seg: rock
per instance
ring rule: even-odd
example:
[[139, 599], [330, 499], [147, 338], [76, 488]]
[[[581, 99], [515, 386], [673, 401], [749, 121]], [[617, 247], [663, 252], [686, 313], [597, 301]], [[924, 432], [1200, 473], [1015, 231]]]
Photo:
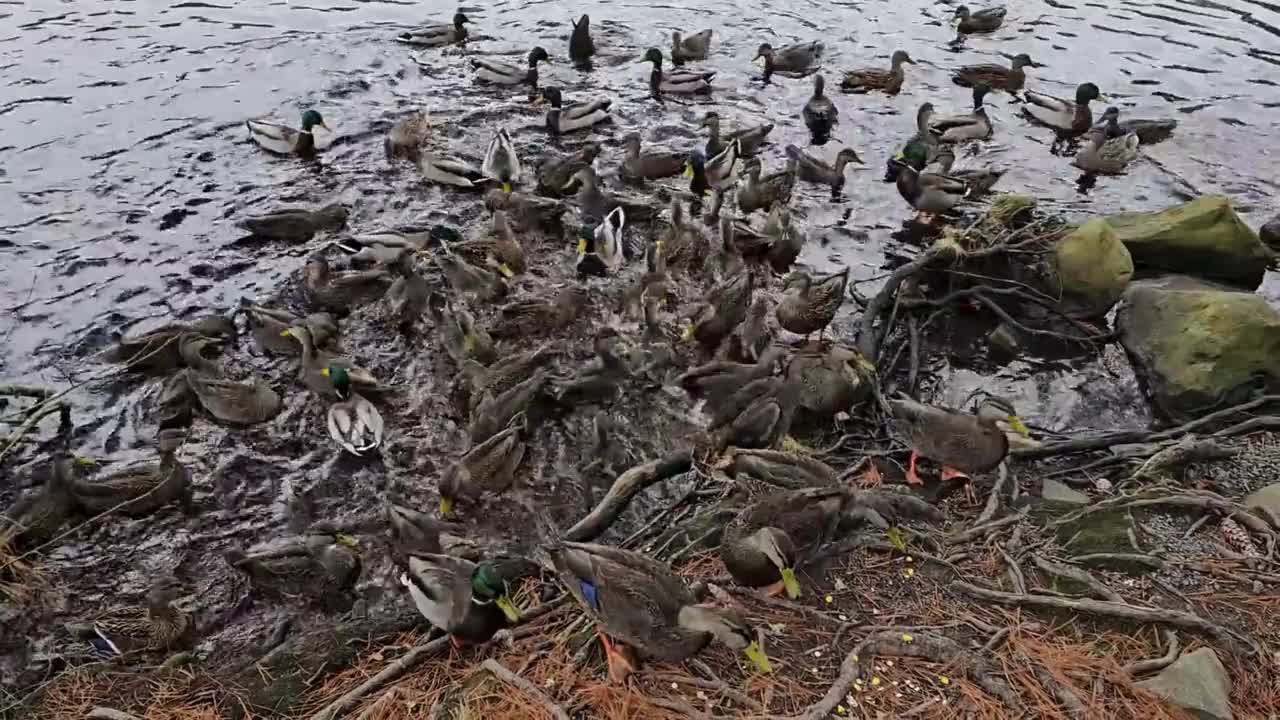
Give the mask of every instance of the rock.
[[1176, 706], [1184, 708], [1202, 720], [1233, 720], [1233, 714], [1228, 701], [1231, 684], [1225, 668], [1213, 649], [1205, 647], [1183, 655], [1171, 665], [1152, 678], [1138, 682], [1137, 686], [1147, 690]]
[[1275, 527], [1280, 528], [1280, 483], [1273, 483], [1246, 496], [1242, 502], [1243, 507], [1268, 521]]
[[1262, 226], [1259, 231], [1260, 240], [1274, 252], [1280, 253], [1280, 216], [1277, 216]]
[[1264, 385], [1280, 389], [1280, 313], [1258, 295], [1235, 291], [1183, 276], [1170, 276], [1156, 280], [1131, 283], [1122, 302], [1117, 319], [1121, 342], [1138, 369], [1156, 406], [1174, 420], [1186, 420], [1213, 407], [1244, 402], [1261, 381]]
[[1162, 211], [1111, 216], [1105, 219], [1129, 251], [1136, 266], [1189, 274], [1254, 289], [1259, 287], [1268, 264], [1274, 260], [1274, 253], [1268, 249], [1232, 208], [1228, 197], [1212, 194]]
[[[1072, 555], [1087, 555], [1099, 553], [1135, 554], [1144, 551], [1133, 546], [1135, 527], [1131, 516], [1126, 508], [1112, 508], [1092, 512], [1057, 526], [1055, 534], [1057, 540]], [[1042, 520], [1057, 520], [1063, 515], [1062, 510], [1070, 511], [1081, 506], [1042, 502], [1040, 508], [1032, 512]], [[1143, 567], [1132, 567], [1134, 572], [1143, 572]], [[1127, 566], [1131, 563], [1121, 563]]]
[[1060, 482], [1048, 478], [1043, 483], [1041, 496], [1044, 501], [1048, 502], [1079, 506], [1088, 505], [1091, 501], [1086, 494], [1071, 488]]
[[1092, 317], [1104, 315], [1121, 297], [1135, 270], [1131, 254], [1105, 219], [1094, 219], [1077, 228], [1056, 243], [1051, 261], [1053, 290], [1059, 290], [1068, 309]]

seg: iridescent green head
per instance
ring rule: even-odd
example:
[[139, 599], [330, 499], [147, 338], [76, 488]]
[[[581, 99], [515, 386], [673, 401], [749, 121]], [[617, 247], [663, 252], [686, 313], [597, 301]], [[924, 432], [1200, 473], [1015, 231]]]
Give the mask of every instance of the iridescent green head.
[[301, 124], [303, 132], [311, 132], [314, 127], [318, 126], [328, 130], [328, 128], [319, 112], [313, 109], [308, 109], [301, 115]]
[[332, 363], [322, 370], [322, 374], [326, 375], [330, 380], [338, 397], [343, 400], [348, 399], [351, 395], [351, 382], [347, 369], [336, 363]]
[[481, 605], [496, 604], [503, 612], [509, 622], [517, 622], [520, 616], [518, 611], [510, 599], [506, 581], [491, 563], [486, 562], [477, 565], [471, 576], [470, 581], [472, 592], [472, 601]]
[[928, 163], [928, 148], [922, 143], [918, 141], [912, 141], [903, 148], [900, 159], [903, 163], [919, 171], [923, 169]]

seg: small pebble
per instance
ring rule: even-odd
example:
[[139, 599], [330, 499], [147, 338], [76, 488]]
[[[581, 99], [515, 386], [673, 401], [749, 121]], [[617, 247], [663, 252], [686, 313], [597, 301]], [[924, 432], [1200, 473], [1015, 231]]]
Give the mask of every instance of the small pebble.
[[844, 622], [848, 620], [847, 616], [843, 614], [839, 614], [838, 617], [842, 622]]

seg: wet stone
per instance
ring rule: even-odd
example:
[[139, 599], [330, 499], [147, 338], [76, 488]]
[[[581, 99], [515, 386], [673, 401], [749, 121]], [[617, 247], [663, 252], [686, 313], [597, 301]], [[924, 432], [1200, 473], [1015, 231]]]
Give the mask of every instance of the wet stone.
[[1275, 527], [1280, 528], [1280, 483], [1273, 483], [1250, 494], [1243, 500], [1242, 505], [1251, 512], [1264, 518]]
[[1201, 720], [1232, 720], [1233, 716], [1228, 699], [1232, 684], [1225, 668], [1214, 650], [1206, 647], [1184, 655], [1167, 668], [1154, 677], [1136, 684], [1177, 706], [1185, 709]]

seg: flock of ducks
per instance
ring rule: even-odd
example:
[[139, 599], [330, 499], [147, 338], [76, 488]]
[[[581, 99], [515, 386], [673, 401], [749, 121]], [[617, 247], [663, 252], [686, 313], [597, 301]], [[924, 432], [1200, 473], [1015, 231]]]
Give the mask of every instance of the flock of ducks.
[[[675, 376], [672, 382], [705, 403], [711, 454], [727, 473], [767, 485], [724, 529], [719, 555], [737, 583], [795, 598], [802, 592], [796, 566], [852, 521], [859, 493], [840, 483], [837, 470], [800, 452], [781, 450], [805, 397], [839, 398], [866, 363], [853, 352], [821, 339], [847, 294], [848, 270], [819, 277], [793, 268], [806, 240], [788, 207], [800, 181], [842, 190], [846, 165], [863, 161], [846, 147], [829, 163], [792, 144], [782, 172], [765, 174], [754, 156], [767, 141], [772, 123], [725, 130], [716, 111], [702, 118], [708, 142], [688, 153], [645, 149], [636, 133], [625, 138], [618, 176], [632, 184], [685, 174], [696, 204], [673, 197], [665, 224], [648, 197], [604, 190], [595, 168], [600, 144], [546, 160], [536, 170], [536, 193], [517, 190], [531, 181], [507, 131], [494, 135], [480, 167], [438, 150], [429, 118], [415, 113], [392, 127], [384, 144], [388, 160], [410, 159], [430, 181], [466, 188], [481, 187], [493, 224], [467, 239], [430, 229], [387, 230], [343, 236], [339, 246], [371, 269], [336, 271], [322, 254], [307, 259], [295, 308], [251, 304], [243, 309], [249, 330], [264, 352], [298, 360], [297, 382], [326, 404], [327, 428], [337, 448], [356, 456], [377, 452], [387, 428], [375, 403], [389, 388], [352, 358], [327, 348], [339, 334], [339, 318], [361, 304], [384, 301], [391, 324], [410, 335], [426, 316], [459, 372], [470, 445], [438, 479], [439, 517], [394, 503], [386, 515], [406, 591], [422, 615], [459, 645], [483, 643], [520, 618], [508, 588], [514, 573], [503, 558], [454, 556], [440, 541], [460, 507], [482, 503], [511, 489], [544, 405], [608, 404], [637, 373], [618, 329], [608, 326], [594, 334], [595, 361], [564, 382], [554, 381], [547, 367], [559, 353], [546, 345], [529, 350], [530, 338], [565, 332], [599, 299], [598, 291], [626, 277], [619, 306], [643, 328], [644, 345], [694, 348], [712, 359]], [[70, 514], [119, 506], [139, 514], [190, 501], [190, 477], [174, 454], [196, 407], [220, 422], [245, 426], [270, 419], [280, 410], [280, 396], [261, 380], [235, 381], [214, 358], [238, 333], [232, 318], [215, 316], [123, 338], [107, 357], [134, 370], [168, 373], [161, 399], [160, 461], [83, 481], [69, 453], [56, 458], [43, 489], [21, 500], [7, 513], [21, 543], [47, 539]], [[732, 610], [704, 606], [670, 566], [643, 553], [602, 544], [553, 541], [543, 549], [544, 563], [597, 623], [613, 679], [637, 669], [638, 657], [675, 662], [695, 654], [714, 640], [740, 652], [760, 672], [771, 670], [761, 635]], [[969, 193], [990, 190], [999, 172], [952, 169], [955, 144], [992, 135], [983, 103], [988, 92], [1021, 92], [1032, 60], [1022, 53], [1009, 66], [973, 65], [955, 71], [955, 82], [973, 88], [973, 112], [939, 119], [927, 102], [917, 114], [917, 130], [890, 162], [891, 178], [915, 210], [932, 216], [947, 211]], [[1028, 433], [1009, 401], [986, 396], [972, 415], [898, 397], [887, 402], [913, 449], [906, 482], [918, 485], [917, 455], [940, 463], [944, 480], [993, 469], [1009, 452], [1008, 432]], [[263, 588], [282, 585], [326, 592], [349, 587], [359, 572], [358, 542], [336, 530], [317, 526], [284, 551], [227, 553], [227, 561]], [[1169, 128], [1121, 123], [1114, 108], [1095, 126], [1090, 109], [1099, 89], [1085, 82], [1071, 101], [1025, 90], [1026, 113], [1067, 137], [1091, 136], [1075, 161], [1094, 171], [1120, 170], [1133, 157], [1141, 135]], [[154, 588], [145, 607], [110, 609], [73, 629], [112, 653], [170, 648], [191, 634], [191, 617], [173, 606], [178, 586], [168, 578]], [[814, 42], [757, 49], [766, 78], [814, 75], [814, 93], [800, 112], [815, 137], [828, 133], [839, 117], [817, 69], [824, 45]], [[559, 245], [567, 232], [576, 242], [576, 276], [552, 298], [505, 299], [536, 258], [531, 239], [545, 232]], [[283, 210], [242, 220], [241, 227], [258, 236], [296, 241], [346, 226], [346, 208], [332, 205], [318, 210]], [[544, 87], [545, 128], [556, 135], [590, 130], [610, 118], [608, 98], [568, 104], [559, 88]], [[299, 129], [257, 121], [246, 123], [252, 139], [271, 153], [304, 155], [316, 151], [315, 131], [328, 128], [318, 111], [306, 110]], [[842, 91], [898, 93], [912, 58], [898, 50], [887, 67], [850, 70], [839, 83]], [[715, 73], [666, 69], [660, 49], [645, 51], [653, 94], [709, 91]], [[476, 80], [502, 86], [536, 85], [546, 49], [534, 47], [523, 66], [473, 58]], [[468, 18], [459, 12], [451, 22], [405, 32], [397, 40], [427, 49], [466, 41]], [[676, 341], [664, 333], [664, 316], [684, 286], [708, 286]], [[712, 32], [673, 35], [669, 58], [683, 64], [709, 57]], [[955, 11], [961, 33], [989, 32], [1002, 24], [1005, 11]], [[587, 15], [574, 22], [568, 53], [580, 63], [596, 53]], [[445, 290], [421, 273], [421, 258], [428, 258], [445, 278]], [[798, 349], [775, 338], [776, 327], [805, 339]], [[631, 229], [656, 222], [653, 240], [642, 240]], [[765, 291], [780, 276], [782, 295], [775, 307]], [[573, 209], [576, 229], [559, 225]], [[741, 216], [724, 208], [732, 196]], [[709, 194], [705, 217], [697, 208]]]

